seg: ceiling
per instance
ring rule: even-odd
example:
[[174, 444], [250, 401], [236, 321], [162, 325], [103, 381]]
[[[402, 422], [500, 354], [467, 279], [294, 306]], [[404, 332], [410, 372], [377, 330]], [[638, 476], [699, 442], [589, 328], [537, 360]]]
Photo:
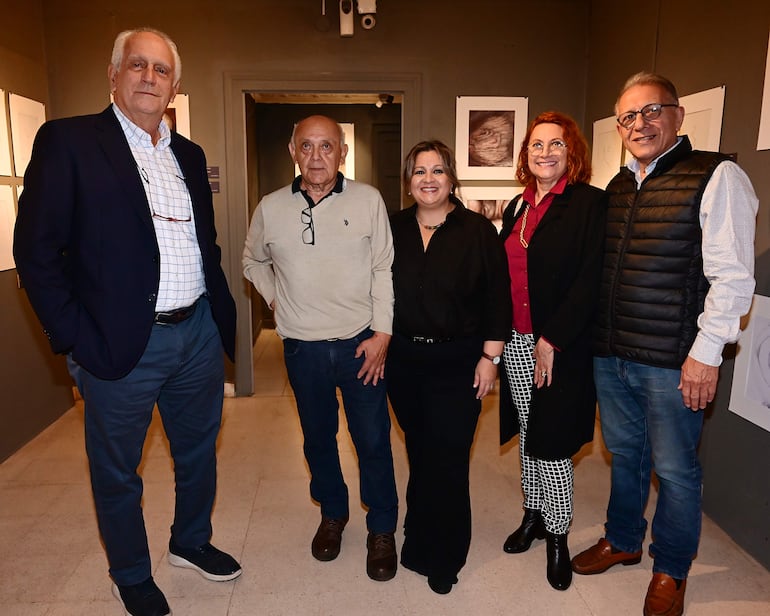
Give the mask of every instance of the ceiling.
[[[310, 104], [376, 104], [380, 99], [381, 93], [348, 93], [326, 92], [309, 92], [305, 93], [293, 92], [249, 92], [255, 102], [260, 103]], [[392, 94], [393, 98], [392, 103], [402, 104], [403, 94]], [[391, 93], [382, 93], [387, 96]]]

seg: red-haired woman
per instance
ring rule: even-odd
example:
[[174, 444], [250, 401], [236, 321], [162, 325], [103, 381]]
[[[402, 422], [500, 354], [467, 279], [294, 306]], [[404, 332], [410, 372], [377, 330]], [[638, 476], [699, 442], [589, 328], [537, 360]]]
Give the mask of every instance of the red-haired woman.
[[527, 551], [534, 539], [547, 539], [547, 580], [557, 590], [567, 590], [572, 578], [567, 536], [573, 510], [573, 466], [571, 456], [593, 438], [596, 399], [592, 373], [591, 329], [602, 265], [606, 202], [606, 193], [588, 185], [591, 173], [588, 147], [574, 120], [558, 112], [545, 112], [533, 120], [522, 143], [518, 159], [517, 177], [526, 189], [505, 211], [501, 233], [508, 259], [513, 305], [513, 333], [504, 350], [503, 391], [501, 395], [501, 442], [505, 442], [520, 432], [521, 483], [524, 495], [524, 516], [520, 527], [509, 536], [504, 545], [505, 552], [515, 553]]

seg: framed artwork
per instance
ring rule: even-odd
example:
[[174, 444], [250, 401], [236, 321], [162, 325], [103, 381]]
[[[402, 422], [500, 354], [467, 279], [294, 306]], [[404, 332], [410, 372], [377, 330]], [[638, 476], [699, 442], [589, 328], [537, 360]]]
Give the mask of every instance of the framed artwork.
[[765, 70], [759, 129], [758, 135], [757, 150], [763, 150], [770, 149], [770, 42], [768, 48]]
[[12, 174], [10, 151], [11, 151], [6, 112], [6, 105], [5, 92], [0, 88], [0, 175], [5, 176], [11, 176]]
[[482, 97], [458, 96], [456, 102], [456, 160], [459, 179], [480, 180], [515, 180], [516, 160], [521, 141], [526, 131], [528, 108], [528, 99], [524, 97]]
[[729, 407], [730, 411], [770, 432], [770, 298], [755, 294], [747, 326], [741, 335], [737, 348]]
[[493, 222], [499, 231], [502, 227], [502, 216], [506, 207], [515, 196], [523, 192], [523, 187], [519, 186], [475, 186], [467, 187], [461, 186], [457, 191], [457, 196], [465, 205], [468, 209], [480, 213]]
[[0, 185], [0, 271], [3, 271], [15, 268], [15, 263], [12, 252], [13, 240], [13, 232], [16, 216], [16, 211], [12, 187], [8, 185]]
[[617, 129], [617, 123], [615, 115], [595, 121], [593, 125], [592, 160], [592, 175], [591, 184], [603, 190], [612, 178], [618, 173], [623, 162], [624, 150], [622, 140]]
[[13, 151], [15, 176], [22, 177], [30, 160], [34, 139], [39, 128], [45, 121], [45, 108], [44, 104], [22, 96], [11, 93], [9, 97], [9, 104], [11, 124], [11, 136]]
[[693, 149], [718, 152], [720, 147], [725, 91], [725, 86], [720, 86], [686, 96], [680, 97], [680, 104], [685, 108], [685, 116], [679, 133], [688, 135]]

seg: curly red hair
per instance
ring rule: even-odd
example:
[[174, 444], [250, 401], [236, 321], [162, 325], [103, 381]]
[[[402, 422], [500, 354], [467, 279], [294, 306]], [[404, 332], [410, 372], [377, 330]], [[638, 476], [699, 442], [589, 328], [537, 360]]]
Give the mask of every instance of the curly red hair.
[[589, 183], [592, 173], [591, 164], [588, 145], [576, 122], [568, 115], [554, 111], [540, 113], [531, 123], [522, 142], [518, 158], [516, 177], [521, 184], [526, 186], [535, 181], [534, 175], [530, 172], [528, 164], [528, 147], [532, 131], [537, 126], [545, 123], [559, 125], [563, 131], [563, 138], [566, 144], [568, 184], [583, 183]]

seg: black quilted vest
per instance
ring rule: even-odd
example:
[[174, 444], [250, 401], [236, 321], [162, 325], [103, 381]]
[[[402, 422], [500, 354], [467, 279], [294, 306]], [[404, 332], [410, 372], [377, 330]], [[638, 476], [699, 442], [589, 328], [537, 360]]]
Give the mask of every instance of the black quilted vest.
[[655, 168], [638, 190], [633, 172], [624, 167], [608, 186], [609, 201], [604, 263], [594, 342], [594, 354], [600, 356], [614, 356], [657, 367], [680, 368], [697, 334], [696, 318], [702, 312], [709, 285], [703, 274], [699, 212], [703, 191], [715, 168], [729, 157], [718, 153], [693, 151], [686, 135], [676, 148], [659, 160]]

